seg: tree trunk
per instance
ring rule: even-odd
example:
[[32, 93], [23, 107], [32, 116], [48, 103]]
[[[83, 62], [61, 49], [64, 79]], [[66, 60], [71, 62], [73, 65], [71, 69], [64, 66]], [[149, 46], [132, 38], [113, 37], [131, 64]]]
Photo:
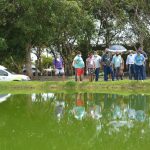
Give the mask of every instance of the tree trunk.
[[142, 33], [140, 33], [139, 38], [140, 47], [143, 51], [144, 45], [144, 37]]
[[41, 61], [41, 54], [42, 52], [41, 47], [37, 47], [36, 55], [37, 57], [36, 65], [34, 66], [36, 66], [36, 70], [35, 75], [37, 79], [39, 75], [38, 74], [38, 70], [39, 68], [40, 72], [42, 72]]
[[27, 45], [26, 50], [26, 60], [25, 58], [26, 63], [25, 61], [26, 71], [27, 74], [32, 80], [33, 76], [31, 66], [31, 45]]
[[68, 59], [65, 63], [65, 67], [66, 75], [69, 76], [73, 75], [73, 74], [72, 61], [71, 63]]

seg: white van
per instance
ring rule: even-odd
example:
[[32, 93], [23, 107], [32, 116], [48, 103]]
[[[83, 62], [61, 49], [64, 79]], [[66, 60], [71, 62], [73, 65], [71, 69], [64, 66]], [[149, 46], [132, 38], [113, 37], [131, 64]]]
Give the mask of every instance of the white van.
[[3, 66], [0, 65], [0, 81], [29, 81], [30, 79], [28, 76], [24, 75], [16, 74], [10, 71], [8, 71], [8, 69]]

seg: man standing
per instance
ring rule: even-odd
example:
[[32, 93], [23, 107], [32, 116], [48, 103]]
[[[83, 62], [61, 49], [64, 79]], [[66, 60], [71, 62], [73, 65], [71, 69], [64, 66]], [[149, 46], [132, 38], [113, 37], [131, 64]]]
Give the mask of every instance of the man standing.
[[97, 51], [95, 51], [94, 54], [93, 59], [94, 57], [95, 67], [95, 81], [98, 81], [99, 77], [100, 70], [101, 58], [102, 60], [101, 56], [98, 55]]
[[137, 50], [139, 50], [142, 55], [143, 53], [143, 55], [145, 58], [145, 62], [143, 66], [143, 69], [144, 79], [146, 79], [146, 60], [148, 60], [148, 57], [145, 51], [143, 51], [141, 47]]
[[83, 80], [84, 70], [85, 65], [83, 60], [82, 57], [80, 50], [79, 52], [78, 50], [77, 54], [74, 59], [72, 65], [75, 69], [76, 77], [77, 75], [77, 81], [82, 81]]
[[122, 61], [122, 59], [121, 54], [120, 56], [118, 52], [115, 52], [117, 53], [113, 56], [112, 61], [113, 66], [114, 70], [114, 74], [116, 75], [114, 75], [116, 78], [116, 80], [119, 80], [119, 75], [121, 78], [122, 81], [122, 76], [120, 76], [120, 72]]
[[127, 56], [126, 63], [126, 67], [128, 70], [129, 76], [129, 80], [132, 80], [132, 77], [134, 80], [135, 76], [135, 68], [134, 59], [135, 55], [131, 49], [129, 52], [129, 55]]
[[144, 69], [145, 58], [143, 54], [142, 55], [138, 49], [136, 56], [135, 54], [135, 58], [134, 60], [135, 64], [135, 79], [138, 80], [144, 80], [144, 73], [143, 69]]
[[112, 60], [112, 57], [108, 51], [109, 50], [105, 49], [105, 52], [102, 57], [102, 62], [104, 73], [104, 81], [108, 81], [108, 75], [111, 74], [111, 77], [113, 81], [114, 79], [114, 74], [112, 68], [112, 62], [111, 64]]

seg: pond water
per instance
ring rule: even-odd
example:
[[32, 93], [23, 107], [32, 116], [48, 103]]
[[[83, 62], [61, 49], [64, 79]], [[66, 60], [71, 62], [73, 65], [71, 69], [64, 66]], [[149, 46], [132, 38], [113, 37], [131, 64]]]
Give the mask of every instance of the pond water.
[[149, 141], [150, 135], [150, 96], [144, 95], [132, 95], [126, 96], [114, 94], [86, 93], [67, 94], [63, 93], [43, 93], [39, 94], [29, 94], [24, 95], [20, 94], [15, 95], [7, 94], [0, 95], [0, 150], [76, 150], [96, 150], [100, 149], [105, 150], [122, 150], [126, 149], [139, 150], [143, 149], [147, 150], [150, 145]]

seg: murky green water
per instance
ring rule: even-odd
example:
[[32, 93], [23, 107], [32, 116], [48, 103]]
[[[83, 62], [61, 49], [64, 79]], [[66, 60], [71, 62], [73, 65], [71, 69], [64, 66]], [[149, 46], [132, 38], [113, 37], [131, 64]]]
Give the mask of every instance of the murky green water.
[[75, 150], [122, 150], [126, 149], [131, 150], [148, 150], [150, 145], [150, 97], [145, 95], [134, 95], [126, 96], [103, 94], [82, 93], [78, 94], [67, 94], [61, 93], [57, 94], [51, 93], [41, 93], [43, 94], [21, 95], [14, 95], [8, 94], [4, 95], [0, 95], [0, 150]]

